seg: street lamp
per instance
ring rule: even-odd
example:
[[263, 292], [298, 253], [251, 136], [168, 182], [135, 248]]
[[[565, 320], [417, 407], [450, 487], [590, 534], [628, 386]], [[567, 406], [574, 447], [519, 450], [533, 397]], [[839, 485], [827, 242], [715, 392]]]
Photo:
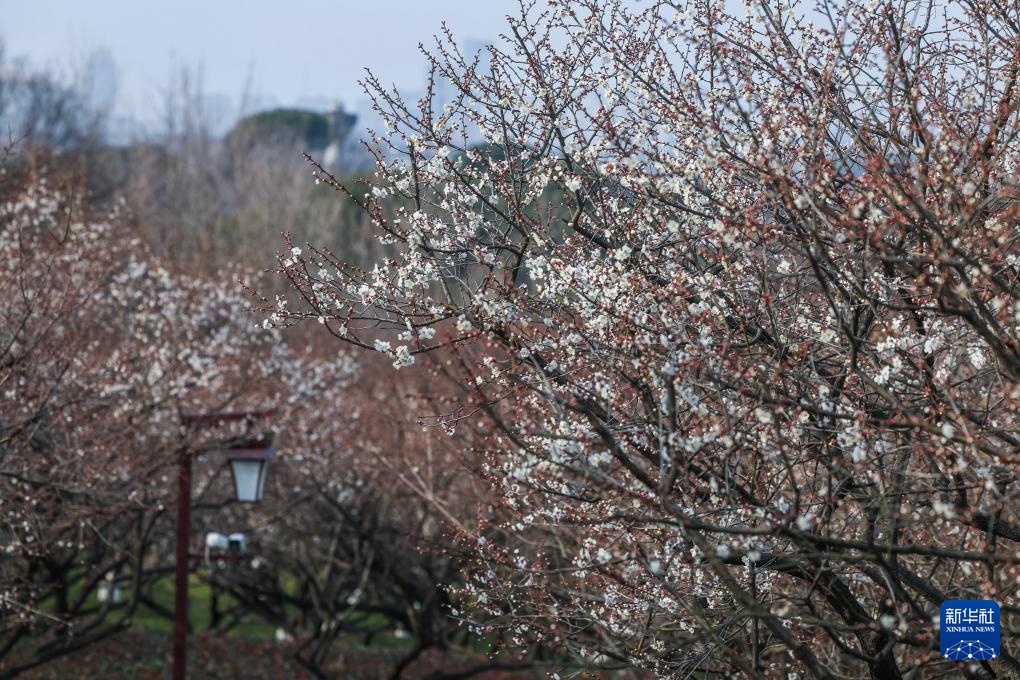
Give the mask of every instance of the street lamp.
[[[188, 575], [191, 556], [189, 551], [190, 539], [191, 483], [192, 460], [206, 450], [183, 449], [178, 458], [178, 493], [176, 543], [175, 588], [175, 616], [172, 673], [173, 680], [186, 680], [186, 665], [188, 590]], [[244, 502], [253, 502], [262, 499], [269, 458], [274, 454], [271, 448], [272, 433], [225, 446], [234, 482], [236, 500]], [[254, 421], [274, 415], [274, 410], [255, 412], [184, 415], [181, 419], [186, 426], [235, 422], [245, 422], [250, 426]]]

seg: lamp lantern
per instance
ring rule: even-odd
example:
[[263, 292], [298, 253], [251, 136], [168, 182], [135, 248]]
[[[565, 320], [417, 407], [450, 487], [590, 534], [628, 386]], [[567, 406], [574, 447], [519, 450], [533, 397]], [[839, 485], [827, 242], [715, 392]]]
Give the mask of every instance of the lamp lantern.
[[262, 500], [269, 461], [274, 455], [274, 450], [270, 448], [240, 448], [227, 450], [227, 458], [229, 462], [234, 483], [236, 499], [241, 502], [256, 502]]

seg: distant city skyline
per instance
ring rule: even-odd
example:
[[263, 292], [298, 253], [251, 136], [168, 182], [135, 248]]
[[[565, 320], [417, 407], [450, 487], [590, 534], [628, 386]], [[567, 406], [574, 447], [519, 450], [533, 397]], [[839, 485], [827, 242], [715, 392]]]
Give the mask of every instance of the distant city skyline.
[[251, 0], [244, 3], [189, 0], [161, 3], [118, 0], [85, 3], [72, 0], [0, 0], [0, 35], [7, 60], [23, 58], [32, 66], [69, 74], [88, 68], [96, 97], [111, 100], [113, 117], [148, 125], [158, 120], [163, 100], [173, 79], [186, 69], [192, 77], [201, 76], [201, 86], [217, 116], [233, 118], [244, 94], [254, 99], [257, 108], [268, 106], [303, 106], [320, 109], [334, 102], [356, 110], [364, 96], [356, 82], [369, 67], [383, 82], [411, 92], [424, 86], [425, 61], [418, 50], [418, 43], [430, 43], [445, 21], [461, 44], [479, 45], [495, 41], [506, 28], [505, 15], [520, 11], [516, 0], [472, 2], [465, 0], [380, 0], [370, 3], [339, 2], [329, 5], [301, 0], [285, 3], [272, 0]]

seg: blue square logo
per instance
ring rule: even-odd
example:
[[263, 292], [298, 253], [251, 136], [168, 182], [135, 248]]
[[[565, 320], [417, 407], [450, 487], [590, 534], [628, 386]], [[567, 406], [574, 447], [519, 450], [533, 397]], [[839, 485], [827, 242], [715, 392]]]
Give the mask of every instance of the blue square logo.
[[942, 654], [945, 659], [956, 661], [984, 661], [997, 659], [1000, 653], [1000, 608], [996, 602], [989, 600], [952, 600], [942, 603], [940, 619], [940, 646]]

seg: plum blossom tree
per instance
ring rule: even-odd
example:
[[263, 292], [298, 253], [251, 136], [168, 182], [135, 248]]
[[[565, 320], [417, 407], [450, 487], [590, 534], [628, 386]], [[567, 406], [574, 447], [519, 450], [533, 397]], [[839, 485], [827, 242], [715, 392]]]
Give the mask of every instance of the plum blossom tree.
[[165, 572], [170, 552], [160, 550], [173, 531], [164, 511], [173, 505], [173, 486], [168, 468], [181, 452], [217, 448], [237, 436], [229, 431], [194, 432], [182, 427], [182, 414], [248, 407], [275, 398], [273, 381], [288, 351], [265, 334], [254, 334], [242, 295], [160, 267], [127, 229], [120, 212], [100, 213], [83, 202], [73, 184], [37, 176], [4, 188], [0, 214], [0, 526], [0, 676], [9, 677], [123, 630], [155, 579]]
[[[679, 677], [710, 672], [754, 677], [781, 676], [791, 669], [818, 677], [903, 678], [909, 669], [947, 670], [937, 646], [939, 604], [948, 598], [995, 598], [1011, 622], [1020, 570], [1017, 464], [1020, 357], [1017, 251], [1020, 9], [996, 2], [768, 0], [625, 3], [553, 0], [545, 7], [526, 6], [484, 58], [462, 54], [448, 33], [428, 52], [433, 78], [452, 82], [454, 100], [409, 102], [371, 76], [365, 84], [388, 128], [375, 145], [377, 183], [368, 189], [345, 185], [313, 163], [315, 179], [359, 202], [392, 254], [367, 271], [326, 250], [289, 242], [279, 265], [295, 293], [265, 302], [268, 328], [316, 320], [346, 344], [387, 354], [397, 368], [422, 360], [460, 387], [460, 402], [436, 420], [465, 438], [501, 502], [489, 521], [473, 523], [470, 624], [539, 639], [593, 666], [615, 663]], [[1017, 671], [1016, 648], [1007, 636], [1000, 663]]]

